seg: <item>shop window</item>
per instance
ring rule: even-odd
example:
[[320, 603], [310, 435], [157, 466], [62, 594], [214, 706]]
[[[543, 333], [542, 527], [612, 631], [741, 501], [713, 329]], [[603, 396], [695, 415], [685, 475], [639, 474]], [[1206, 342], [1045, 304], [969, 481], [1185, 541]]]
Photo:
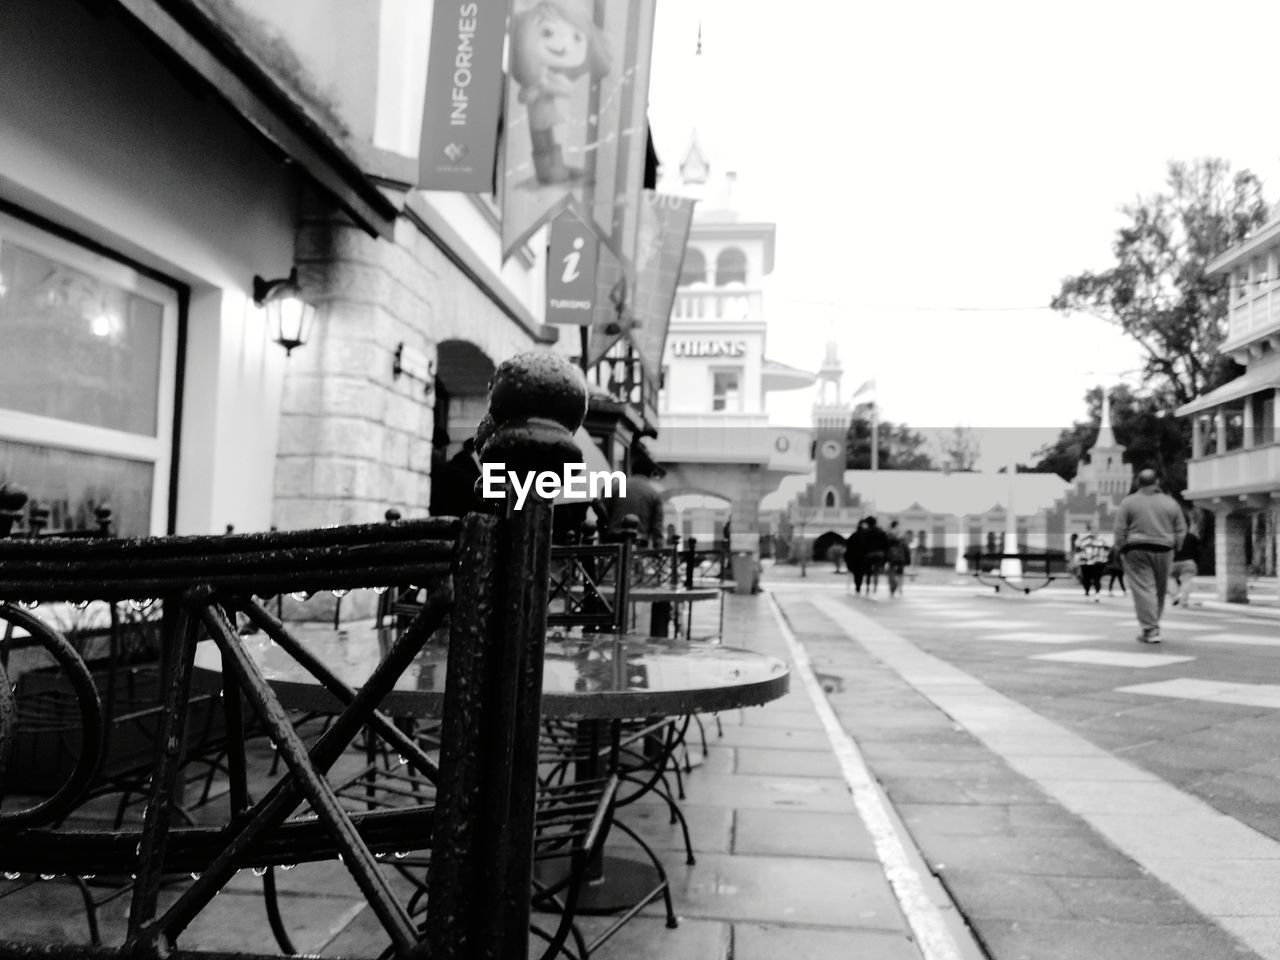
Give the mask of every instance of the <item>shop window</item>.
[[746, 257], [742, 250], [736, 247], [727, 247], [718, 254], [716, 261], [716, 267], [715, 286], [720, 287], [733, 283], [745, 284], [747, 277], [747, 262]]
[[739, 368], [732, 369], [713, 371], [713, 388], [712, 411], [741, 411], [741, 372]]
[[123, 265], [10, 218], [0, 217], [0, 340], [5, 344], [0, 382], [0, 479], [25, 489], [31, 501], [50, 510], [49, 531], [93, 529], [95, 509], [107, 504], [113, 512], [113, 531], [123, 537], [162, 533], [167, 529], [177, 341], [177, 295], [173, 289], [141, 276]]

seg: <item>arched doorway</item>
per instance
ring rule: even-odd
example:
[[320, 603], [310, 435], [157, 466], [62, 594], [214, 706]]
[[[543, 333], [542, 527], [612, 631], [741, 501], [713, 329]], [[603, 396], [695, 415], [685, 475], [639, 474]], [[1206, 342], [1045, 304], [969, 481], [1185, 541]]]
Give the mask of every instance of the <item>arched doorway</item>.
[[687, 543], [692, 536], [700, 547], [708, 547], [726, 540], [726, 528], [730, 529], [731, 503], [728, 499], [710, 492], [692, 492], [686, 491], [664, 493], [665, 510], [664, 527], [674, 530], [681, 538], [681, 543]]
[[473, 436], [476, 427], [487, 409], [488, 386], [495, 370], [494, 362], [476, 344], [461, 340], [446, 340], [438, 344], [435, 375], [431, 462], [432, 489], [430, 513], [437, 514], [443, 512], [439, 498], [445, 494], [445, 482], [439, 483], [450, 458], [459, 455], [464, 441]]
[[[842, 560], [845, 537], [834, 531], [827, 531], [816, 538], [812, 544], [812, 560], [816, 562], [833, 561], [832, 547], [839, 547], [838, 553]], [[837, 562], [837, 569], [841, 568], [842, 564]]]

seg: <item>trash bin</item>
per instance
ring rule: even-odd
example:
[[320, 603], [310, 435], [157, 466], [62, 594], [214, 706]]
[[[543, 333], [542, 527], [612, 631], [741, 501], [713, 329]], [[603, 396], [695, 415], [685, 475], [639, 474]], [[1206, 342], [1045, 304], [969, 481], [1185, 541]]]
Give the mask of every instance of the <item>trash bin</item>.
[[735, 584], [734, 593], [739, 594], [751, 594], [759, 592], [760, 566], [758, 556], [752, 552], [735, 552], [732, 556], [732, 573]]

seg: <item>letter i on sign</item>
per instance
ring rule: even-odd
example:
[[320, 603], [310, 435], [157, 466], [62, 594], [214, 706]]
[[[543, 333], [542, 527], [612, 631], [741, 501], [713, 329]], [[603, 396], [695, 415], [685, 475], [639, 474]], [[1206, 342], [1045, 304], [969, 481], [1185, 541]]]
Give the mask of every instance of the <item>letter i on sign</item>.
[[592, 320], [596, 295], [596, 275], [599, 246], [599, 241], [572, 211], [566, 209], [553, 220], [548, 241], [546, 322], [589, 326]]
[[585, 242], [583, 237], [579, 236], [573, 239], [571, 251], [563, 257], [563, 268], [561, 276], [561, 282], [567, 284], [572, 283], [580, 278], [579, 266], [582, 256], [582, 250]]

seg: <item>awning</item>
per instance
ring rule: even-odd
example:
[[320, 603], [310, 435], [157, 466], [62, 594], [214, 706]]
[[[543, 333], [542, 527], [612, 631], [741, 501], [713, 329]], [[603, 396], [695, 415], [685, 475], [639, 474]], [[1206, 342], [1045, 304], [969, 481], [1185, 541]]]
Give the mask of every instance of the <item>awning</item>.
[[1243, 375], [1204, 395], [1176, 409], [1174, 414], [1179, 417], [1187, 416], [1213, 408], [1263, 390], [1280, 387], [1280, 365], [1269, 364], [1264, 368], [1247, 370]]
[[762, 365], [763, 385], [765, 390], [785, 390], [796, 389], [811, 386], [816, 382], [816, 374], [770, 359], [765, 357]]

